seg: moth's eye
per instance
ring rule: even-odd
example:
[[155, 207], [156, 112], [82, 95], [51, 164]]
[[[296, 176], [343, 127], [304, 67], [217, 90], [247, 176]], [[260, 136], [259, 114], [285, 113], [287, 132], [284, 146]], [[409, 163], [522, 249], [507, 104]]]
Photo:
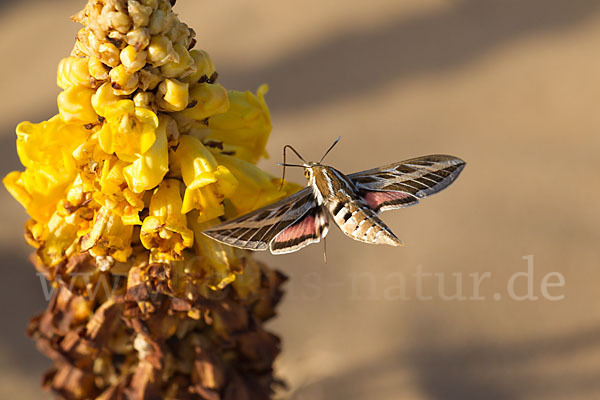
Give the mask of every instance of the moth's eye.
[[310, 176], [309, 170], [307, 169], [305, 169], [304, 172], [305, 177], [308, 179]]

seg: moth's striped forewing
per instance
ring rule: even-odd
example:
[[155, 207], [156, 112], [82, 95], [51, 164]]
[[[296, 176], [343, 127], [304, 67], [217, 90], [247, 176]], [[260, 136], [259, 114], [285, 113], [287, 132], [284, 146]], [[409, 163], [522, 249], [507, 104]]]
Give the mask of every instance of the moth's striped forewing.
[[[301, 248], [319, 239], [327, 229], [327, 218], [323, 222], [322, 211], [316, 203], [311, 187], [307, 187], [292, 195], [280, 201], [204, 231], [203, 233], [216, 240], [232, 246], [252, 250], [267, 250], [271, 244], [271, 253], [285, 253], [287, 248]], [[280, 234], [284, 235], [278, 241], [274, 240]]]
[[377, 168], [348, 175], [348, 177], [354, 184], [358, 190], [360, 196], [369, 207], [378, 212], [404, 207], [417, 204], [420, 199], [441, 191], [452, 183], [458, 176], [466, 164], [463, 160], [456, 157], [445, 155], [430, 155], [400, 162]]

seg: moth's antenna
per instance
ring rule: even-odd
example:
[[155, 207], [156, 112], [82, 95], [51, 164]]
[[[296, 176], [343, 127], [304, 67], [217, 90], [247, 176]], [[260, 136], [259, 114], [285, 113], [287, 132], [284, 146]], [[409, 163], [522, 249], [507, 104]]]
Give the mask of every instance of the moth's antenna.
[[304, 163], [308, 163], [307, 162], [291, 145], [285, 145], [283, 148], [283, 152], [284, 164], [286, 161], [286, 151], [288, 148], [292, 150]]
[[298, 167], [305, 168], [305, 166], [304, 165], [296, 164], [282, 163], [278, 163], [279, 166], [292, 167]]
[[[298, 166], [300, 165], [296, 165], [286, 164], [286, 151], [288, 148], [292, 150], [303, 162], [307, 164], [306, 160], [290, 145], [285, 145], [283, 148], [283, 163], [279, 164], [283, 166], [283, 169], [281, 183], [279, 190], [281, 191], [282, 190], [285, 178], [285, 167], [288, 166]], [[299, 167], [303, 167], [305, 166], [301, 166]]]
[[325, 153], [319, 162], [320, 164], [323, 160], [327, 155], [334, 147], [340, 140], [341, 138], [341, 136], [338, 136], [338, 137], [330, 147]]

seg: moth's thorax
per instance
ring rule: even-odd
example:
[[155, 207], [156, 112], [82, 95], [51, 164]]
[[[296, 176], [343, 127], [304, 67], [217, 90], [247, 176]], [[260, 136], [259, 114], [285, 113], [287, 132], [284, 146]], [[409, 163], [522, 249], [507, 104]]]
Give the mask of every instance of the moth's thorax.
[[312, 188], [318, 203], [321, 205], [337, 199], [338, 200], [348, 197], [354, 197], [356, 189], [350, 180], [341, 172], [331, 167], [323, 165], [317, 164], [315, 165], [310, 165], [306, 168], [309, 174], [309, 184]]

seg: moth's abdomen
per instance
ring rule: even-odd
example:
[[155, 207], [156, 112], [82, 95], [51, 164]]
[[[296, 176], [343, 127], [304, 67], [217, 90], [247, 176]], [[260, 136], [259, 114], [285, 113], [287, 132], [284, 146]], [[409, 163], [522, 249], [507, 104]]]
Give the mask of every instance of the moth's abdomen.
[[344, 234], [356, 240], [367, 243], [378, 244], [386, 244], [394, 246], [402, 245], [402, 242], [397, 238], [386, 224], [378, 218], [374, 211], [366, 207], [358, 199], [353, 199], [349, 201], [333, 201], [328, 204], [328, 208], [335, 222], [340, 228]]

